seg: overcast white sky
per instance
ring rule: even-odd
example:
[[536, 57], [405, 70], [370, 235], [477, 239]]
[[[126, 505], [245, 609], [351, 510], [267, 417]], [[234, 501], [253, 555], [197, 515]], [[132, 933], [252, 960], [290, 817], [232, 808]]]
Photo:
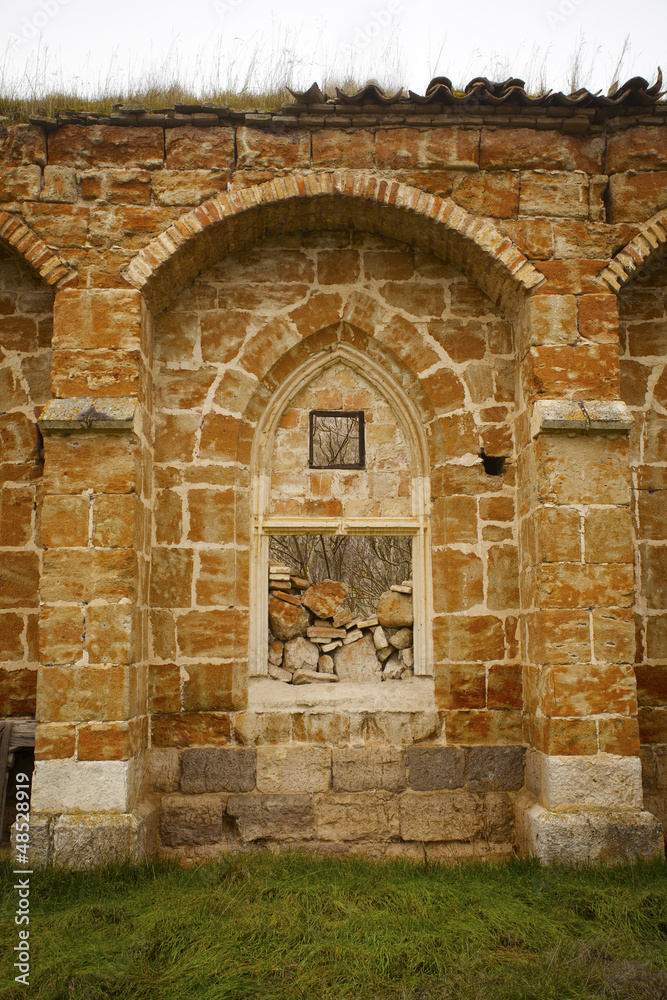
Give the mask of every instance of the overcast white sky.
[[626, 37], [630, 43], [620, 77], [642, 75], [654, 79], [657, 64], [667, 63], [667, 0], [480, 0], [337, 0], [335, 6], [285, 0], [278, 6], [265, 0], [114, 0], [109, 5], [87, 0], [0, 0], [0, 18], [4, 45], [0, 45], [0, 67], [5, 85], [24, 87], [75, 86], [80, 91], [125, 88], [150, 74], [164, 79], [175, 76], [198, 91], [231, 86], [238, 91], [247, 82], [258, 87], [286, 81], [304, 87], [352, 72], [357, 79], [375, 78], [387, 84], [397, 83], [422, 93], [433, 75], [447, 75], [458, 85], [478, 74], [501, 79], [511, 74], [567, 91], [572, 55], [578, 50], [582, 56], [580, 81], [594, 90], [608, 87]]

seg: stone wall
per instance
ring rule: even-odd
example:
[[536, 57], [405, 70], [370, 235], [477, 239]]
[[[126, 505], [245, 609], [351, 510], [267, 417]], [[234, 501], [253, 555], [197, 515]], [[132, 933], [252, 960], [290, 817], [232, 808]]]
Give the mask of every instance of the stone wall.
[[[660, 828], [642, 808], [639, 745], [645, 743], [646, 807], [664, 818], [666, 711], [661, 650], [661, 396], [665, 225], [663, 109], [575, 112], [563, 104], [504, 116], [481, 103], [467, 112], [412, 113], [335, 103], [257, 117], [208, 112], [184, 118], [119, 113], [116, 121], [38, 122], [3, 130], [0, 143], [3, 471], [3, 635], [5, 715], [29, 711], [37, 660], [37, 766], [33, 807], [48, 857], [92, 856], [91, 812], [110, 853], [148, 851], [159, 809], [162, 849], [185, 857], [220, 851], [225, 844], [289, 842], [383, 853], [420, 852], [506, 854], [512, 841], [542, 856], [598, 856], [611, 836], [617, 854], [658, 850]], [[302, 522], [309, 517], [402, 519], [420, 551], [414, 589], [424, 671], [379, 700], [362, 690], [319, 699], [253, 674], [253, 651], [265, 630], [267, 529], [272, 516]], [[386, 443], [370, 434], [369, 471], [331, 475], [307, 470], [305, 415], [324, 401], [368, 410]], [[48, 323], [55, 291], [53, 361], [47, 386]], [[591, 846], [585, 819], [602, 831]], [[42, 477], [38, 420], [45, 437]], [[106, 789], [95, 804], [89, 789]]]
[[644, 781], [647, 803], [665, 825], [667, 818], [667, 749], [665, 745], [667, 729], [667, 561], [667, 516], [664, 461], [667, 455], [666, 422], [665, 360], [667, 356], [667, 269], [659, 262], [644, 271], [636, 280], [625, 287], [619, 297], [621, 347], [621, 395], [633, 413], [635, 424], [630, 440], [630, 463], [632, 475], [632, 511], [634, 531], [634, 553], [637, 585], [634, 611], [636, 632], [635, 661], [640, 739], [643, 745]]
[[43, 459], [42, 443], [36, 420], [43, 406], [51, 396], [50, 384], [53, 295], [26, 264], [2, 247], [0, 253], [0, 434], [2, 480], [0, 493], [0, 713], [6, 715], [34, 715], [39, 652], [38, 647], [39, 589], [43, 545], [54, 526], [41, 523], [41, 503]]

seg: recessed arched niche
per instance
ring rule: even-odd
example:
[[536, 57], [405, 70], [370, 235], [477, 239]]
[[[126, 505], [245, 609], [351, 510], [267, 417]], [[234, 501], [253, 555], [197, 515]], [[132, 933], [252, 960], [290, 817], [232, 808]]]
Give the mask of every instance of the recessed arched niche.
[[[255, 432], [251, 464], [253, 491], [252, 588], [250, 659], [250, 706], [355, 702], [356, 709], [413, 705], [430, 706], [433, 699], [431, 633], [431, 586], [428, 455], [423, 426], [414, 403], [381, 364], [346, 343], [339, 343], [300, 364], [274, 393]], [[372, 676], [340, 673], [336, 683], [279, 683], [269, 674], [269, 647], [274, 637], [269, 630], [270, 611], [286, 600], [290, 614], [310, 615], [308, 638], [339, 663], [355, 640], [372, 652], [376, 632], [377, 603], [393, 587], [397, 603], [412, 604], [411, 645], [400, 657], [405, 669], [391, 678], [382, 660], [391, 650], [377, 648], [378, 668]], [[325, 613], [316, 602], [310, 608], [306, 584], [319, 585], [324, 579], [333, 580], [343, 588]], [[314, 634], [329, 627], [335, 633], [327, 643]], [[395, 628], [385, 630], [395, 638]]]

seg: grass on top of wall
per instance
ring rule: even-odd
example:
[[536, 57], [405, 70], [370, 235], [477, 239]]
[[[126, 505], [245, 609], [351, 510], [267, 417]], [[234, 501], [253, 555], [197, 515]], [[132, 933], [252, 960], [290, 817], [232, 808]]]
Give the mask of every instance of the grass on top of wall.
[[523, 1000], [583, 1000], [589, 998], [656, 1000], [667, 998], [667, 864], [663, 861], [607, 868], [540, 865], [527, 860], [507, 864], [425, 865], [399, 860], [377, 864], [360, 858], [326, 859], [291, 852], [277, 856], [263, 852], [230, 856], [190, 869], [160, 863], [109, 867], [83, 873], [55, 868], [37, 870], [31, 879], [30, 928], [31, 973], [29, 988], [13, 982], [13, 947], [18, 939], [11, 863], [4, 861], [1, 922], [0, 997], [5, 1000], [28, 997], [43, 1000], [187, 1000]]

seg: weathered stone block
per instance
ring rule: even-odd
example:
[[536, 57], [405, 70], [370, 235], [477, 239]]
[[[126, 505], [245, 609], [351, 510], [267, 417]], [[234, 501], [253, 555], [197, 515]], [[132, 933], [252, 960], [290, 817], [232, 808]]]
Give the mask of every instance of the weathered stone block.
[[549, 171], [521, 171], [520, 214], [529, 216], [562, 217], [584, 219], [588, 217], [589, 207], [588, 191], [589, 187], [588, 177], [581, 172]]
[[40, 199], [47, 202], [76, 203], [78, 196], [76, 178], [76, 172], [73, 168], [47, 165], [44, 169], [43, 176], [43, 186]]
[[466, 786], [468, 790], [477, 792], [494, 791], [516, 791], [524, 786], [524, 760], [525, 748], [518, 746], [502, 746], [500, 747], [471, 747], [467, 750], [466, 763]]
[[310, 840], [315, 836], [313, 803], [311, 794], [254, 794], [231, 794], [227, 801], [227, 816], [235, 821], [241, 840], [246, 842], [266, 839], [279, 841]]
[[299, 793], [325, 791], [330, 786], [332, 752], [330, 748], [320, 746], [300, 745], [291, 745], [285, 746], [257, 746], [257, 788], [259, 792], [270, 793]]
[[484, 828], [484, 811], [480, 797], [467, 792], [445, 791], [426, 792], [408, 791], [400, 797], [400, 833], [403, 840], [432, 841], [452, 841], [471, 840], [480, 836]]
[[409, 747], [407, 751], [407, 760], [409, 771], [409, 786], [416, 791], [431, 791], [463, 788], [465, 781], [465, 750], [457, 747]]
[[354, 792], [367, 790], [380, 789], [396, 792], [405, 789], [406, 785], [404, 750], [393, 747], [346, 747], [333, 750], [332, 785], [335, 792]]
[[223, 815], [227, 800], [227, 796], [216, 794], [188, 795], [174, 793], [162, 796], [160, 807], [160, 835], [162, 843], [169, 847], [200, 844], [215, 843], [223, 838]]
[[314, 796], [313, 804], [317, 837], [327, 841], [386, 841], [399, 837], [399, 801], [397, 796], [389, 791], [362, 791], [358, 792], [325, 793]]
[[185, 794], [197, 794], [207, 792], [249, 792], [255, 787], [255, 764], [256, 754], [253, 749], [225, 748], [186, 749], [181, 756], [181, 766], [180, 789]]

